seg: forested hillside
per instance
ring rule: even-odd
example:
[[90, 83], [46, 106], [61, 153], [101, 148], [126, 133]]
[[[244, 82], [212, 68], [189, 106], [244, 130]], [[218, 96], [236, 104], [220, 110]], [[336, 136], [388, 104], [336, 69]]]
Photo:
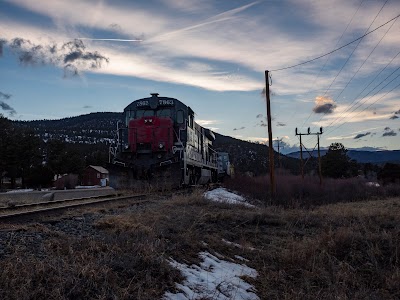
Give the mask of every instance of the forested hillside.
[[[31, 128], [42, 141], [56, 140], [65, 142], [72, 148], [80, 153], [85, 157], [91, 157], [95, 156], [99, 159], [92, 159], [103, 166], [107, 162], [109, 145], [114, 141], [117, 123], [119, 121], [123, 122], [123, 117], [122, 113], [108, 112], [100, 112], [57, 120], [14, 121], [12, 123], [18, 127]], [[268, 172], [268, 147], [263, 144], [249, 142], [222, 135], [216, 133], [216, 140], [214, 144], [217, 151], [225, 152], [229, 153], [231, 161], [234, 164], [236, 172], [250, 172], [256, 175], [264, 174]], [[293, 158], [289, 158], [282, 155], [280, 161], [282, 167], [291, 170], [295, 173], [298, 172], [298, 160]], [[275, 151], [275, 156], [276, 166], [279, 166], [278, 154]]]
[[55, 139], [64, 141], [68, 143], [79, 144], [109, 144], [114, 138], [117, 121], [123, 121], [123, 117], [122, 113], [108, 112], [99, 112], [73, 117], [65, 118], [58, 120], [46, 120], [24, 121], [12, 121], [16, 126], [30, 128], [44, 141]]

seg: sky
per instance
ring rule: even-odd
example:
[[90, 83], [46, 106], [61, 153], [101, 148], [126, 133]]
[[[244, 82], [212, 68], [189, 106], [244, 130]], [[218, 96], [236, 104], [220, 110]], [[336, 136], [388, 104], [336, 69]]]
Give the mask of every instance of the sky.
[[[193, 109], [198, 123], [219, 133], [245, 140], [264, 142], [268, 141], [265, 93], [265, 70], [270, 71], [272, 130], [274, 140], [280, 140], [281, 152], [286, 153], [299, 150], [299, 137], [295, 133], [319, 132], [322, 125], [321, 147], [328, 147], [331, 143], [340, 142], [347, 148], [392, 150], [400, 148], [400, 0], [267, 0], [263, 1], [181, 0], [139, 0], [135, 1], [109, 0], [0, 0], [0, 113], [11, 119], [23, 120], [56, 119], [103, 111], [121, 112], [131, 102], [154, 93], [178, 99]], [[315, 135], [301, 137], [305, 146], [311, 150], [318, 140]]]

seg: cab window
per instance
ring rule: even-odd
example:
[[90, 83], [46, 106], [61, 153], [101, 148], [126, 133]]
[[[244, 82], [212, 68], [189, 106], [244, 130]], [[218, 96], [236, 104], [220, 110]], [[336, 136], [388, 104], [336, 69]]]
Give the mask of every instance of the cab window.
[[126, 124], [128, 124], [131, 119], [131, 113], [133, 112], [129, 111], [126, 111], [125, 115], [126, 117], [126, 122], [125, 120]]
[[161, 109], [157, 111], [157, 116], [160, 117], [171, 117], [171, 110], [169, 109]]
[[143, 117], [154, 116], [154, 111], [152, 110], [137, 110], [136, 113], [136, 119], [139, 119]]
[[176, 120], [178, 124], [182, 124], [184, 121], [184, 115], [182, 110], [178, 110], [176, 114]]
[[189, 115], [189, 127], [193, 128], [193, 115]]

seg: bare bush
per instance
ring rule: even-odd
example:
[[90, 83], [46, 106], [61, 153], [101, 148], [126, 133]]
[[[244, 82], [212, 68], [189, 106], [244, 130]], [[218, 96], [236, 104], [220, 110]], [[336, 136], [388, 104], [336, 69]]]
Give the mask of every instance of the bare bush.
[[361, 178], [334, 179], [330, 178], [324, 179], [322, 185], [320, 185], [319, 178], [314, 176], [305, 176], [303, 180], [300, 176], [288, 174], [277, 174], [276, 179], [276, 197], [271, 200], [270, 193], [270, 185], [269, 176], [250, 177], [244, 176], [238, 176], [225, 181], [224, 185], [229, 188], [237, 191], [247, 196], [261, 201], [269, 205], [280, 205], [286, 207], [311, 207], [325, 204], [341, 202], [349, 202], [388, 197], [400, 196], [400, 185], [382, 186], [378, 187], [366, 185], [366, 181]]

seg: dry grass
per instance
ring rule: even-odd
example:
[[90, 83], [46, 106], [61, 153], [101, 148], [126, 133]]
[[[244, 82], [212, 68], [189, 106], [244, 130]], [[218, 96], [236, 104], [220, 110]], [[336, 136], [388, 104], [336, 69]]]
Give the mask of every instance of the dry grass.
[[[45, 226], [24, 226], [23, 231], [46, 235], [38, 250], [33, 254], [22, 246], [14, 247], [11, 253], [0, 257], [0, 298], [5, 299], [159, 299], [165, 291], [174, 289], [174, 281], [179, 280], [179, 273], [170, 267], [166, 261], [170, 257], [185, 263], [199, 263], [197, 254], [203, 250], [221, 254], [228, 260], [235, 260], [235, 254], [250, 260], [246, 264], [258, 270], [259, 276], [255, 279], [246, 279], [256, 286], [260, 299], [400, 299], [400, 270], [399, 266], [400, 234], [400, 198], [394, 199], [324, 205], [313, 210], [270, 207], [253, 209], [205, 201], [198, 192], [188, 196], [174, 196], [168, 201], [161, 201], [139, 211], [107, 216], [96, 221], [93, 226], [94, 235], [82, 237], [68, 235], [49, 229]], [[222, 239], [239, 244], [240, 247], [223, 243]]]
[[250, 177], [244, 176], [237, 176], [232, 179], [226, 180], [225, 184], [227, 187], [237, 191], [249, 197], [260, 201], [268, 205], [277, 205], [291, 208], [302, 207], [306, 208], [333, 203], [344, 202], [363, 201], [373, 199], [381, 199], [387, 197], [396, 197], [400, 196], [400, 185], [392, 185], [376, 187], [366, 185], [366, 181], [361, 178], [335, 179], [327, 178], [323, 179], [323, 183], [321, 187], [318, 177], [312, 176], [305, 176], [304, 181], [300, 176], [288, 174], [276, 174], [276, 195], [275, 199], [270, 199], [270, 187], [269, 176]]

